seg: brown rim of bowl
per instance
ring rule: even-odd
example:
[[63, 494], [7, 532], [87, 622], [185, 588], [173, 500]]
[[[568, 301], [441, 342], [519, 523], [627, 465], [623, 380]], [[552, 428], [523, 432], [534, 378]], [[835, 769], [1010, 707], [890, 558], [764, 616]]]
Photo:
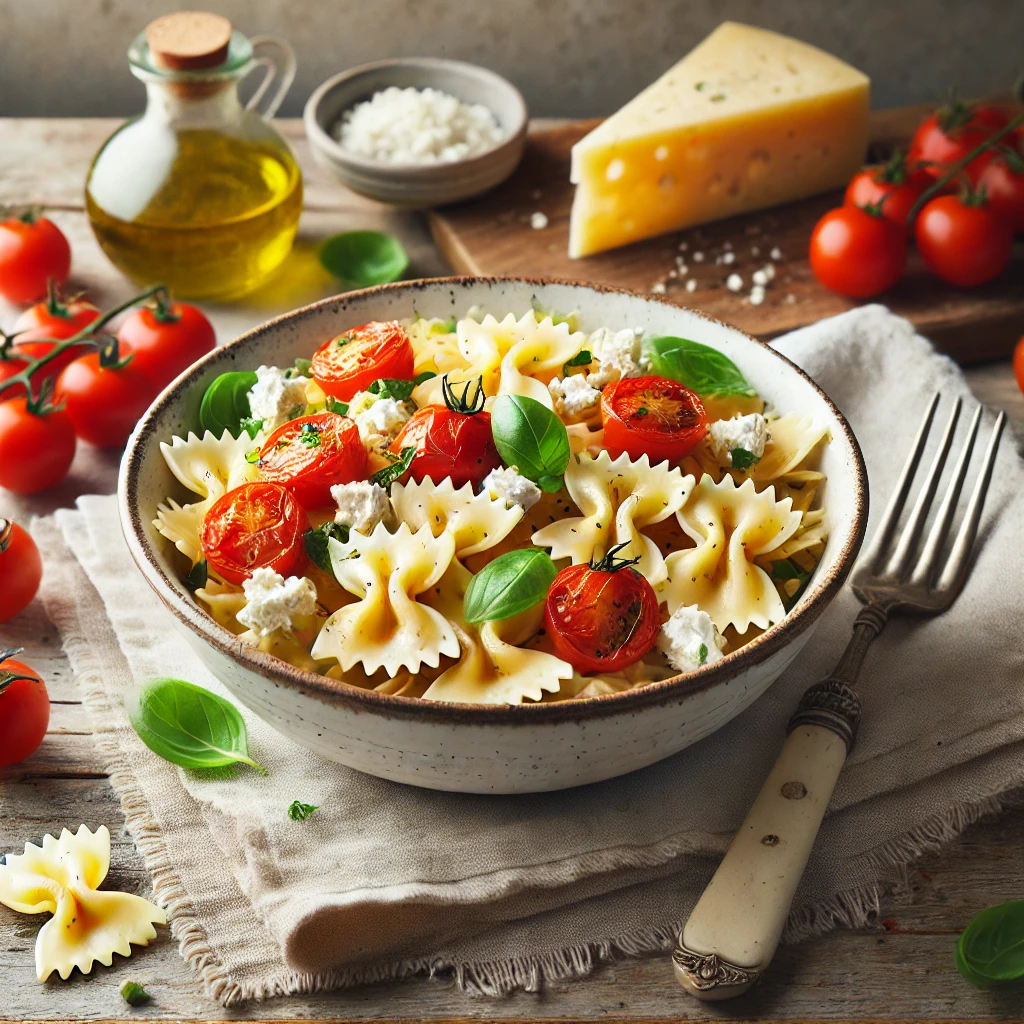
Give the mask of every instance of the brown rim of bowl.
[[[403, 173], [457, 168], [461, 170], [481, 165], [497, 152], [518, 140], [525, 140], [529, 121], [528, 108], [522, 94], [511, 82], [487, 68], [468, 62], [443, 58], [390, 58], [350, 68], [329, 78], [316, 88], [307, 101], [303, 111], [303, 121], [306, 134], [315, 136], [317, 144], [345, 162], [366, 172], [390, 172]], [[492, 79], [514, 96], [519, 107], [519, 118], [517, 124], [492, 146], [474, 155], [445, 163], [389, 163], [364, 157], [345, 149], [320, 123], [317, 116], [320, 103], [330, 90], [340, 83], [378, 69], [398, 66], [408, 67], [469, 69]]]
[[[865, 534], [868, 506], [866, 467], [854, 433], [838, 408], [806, 373], [766, 343], [718, 319], [655, 296], [647, 296], [616, 287], [552, 278], [462, 275], [391, 283], [329, 297], [269, 320], [204, 356], [160, 394], [140, 420], [129, 442], [119, 471], [118, 500], [121, 523], [131, 555], [154, 591], [176, 618], [223, 654], [276, 685], [291, 686], [331, 703], [347, 705], [351, 710], [383, 712], [396, 717], [480, 723], [531, 724], [598, 718], [635, 710], [701, 692], [729, 679], [737, 669], [765, 661], [810, 627], [844, 585]], [[502, 705], [448, 703], [386, 694], [345, 684], [299, 668], [239, 641], [237, 637], [179, 594], [147, 548], [137, 500], [137, 482], [142, 460], [140, 439], [153, 429], [154, 414], [212, 363], [269, 328], [325, 307], [368, 295], [449, 286], [459, 287], [471, 283], [495, 285], [510, 283], [535, 286], [564, 285], [609, 294], [620, 294], [690, 311], [705, 320], [733, 330], [766, 349], [809, 383], [832, 411], [854, 454], [854, 503], [852, 529], [835, 564], [821, 578], [809, 599], [740, 649], [693, 672], [612, 694], [545, 703]]]

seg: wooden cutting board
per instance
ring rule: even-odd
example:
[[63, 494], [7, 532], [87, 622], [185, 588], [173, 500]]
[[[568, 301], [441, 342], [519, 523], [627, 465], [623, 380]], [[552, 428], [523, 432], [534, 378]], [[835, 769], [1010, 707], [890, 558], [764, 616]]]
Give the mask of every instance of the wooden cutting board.
[[[568, 224], [573, 192], [569, 179], [570, 147], [599, 122], [581, 121], [568, 123], [536, 122], [531, 129], [524, 158], [517, 172], [503, 186], [478, 200], [430, 212], [430, 226], [438, 246], [457, 272], [478, 275], [518, 275], [600, 283], [646, 293], [663, 284], [667, 300], [707, 312], [765, 340], [858, 305], [821, 287], [813, 276], [807, 260], [808, 239], [819, 216], [841, 202], [841, 193], [830, 193], [780, 207], [692, 228], [579, 260], [567, 257]], [[911, 321], [939, 347], [964, 364], [1006, 356], [1024, 331], [1024, 245], [1018, 238], [1011, 264], [999, 279], [979, 288], [958, 291], [929, 274], [916, 252], [912, 252], [906, 276], [893, 290], [877, 298]], [[904, 144], [931, 104], [872, 113], [870, 159], [883, 160], [896, 145]], [[761, 306], [748, 302], [752, 273], [769, 262], [773, 247], [783, 254]], [[724, 281], [734, 271], [742, 276], [745, 286], [741, 293], [729, 292]], [[534, 230], [529, 222], [536, 211], [548, 217], [548, 227]], [[688, 268], [686, 276], [670, 276], [680, 255]], [[735, 255], [732, 264], [715, 262], [729, 250]], [[698, 282], [694, 292], [685, 291], [688, 279]], [[696, 262], [695, 253], [704, 253], [704, 262]]]

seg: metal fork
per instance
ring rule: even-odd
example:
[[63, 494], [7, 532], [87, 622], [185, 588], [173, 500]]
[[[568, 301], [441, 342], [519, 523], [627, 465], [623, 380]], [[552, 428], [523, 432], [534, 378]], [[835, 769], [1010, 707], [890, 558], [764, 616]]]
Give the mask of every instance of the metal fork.
[[961, 398], [955, 400], [945, 430], [902, 532], [896, 533], [932, 430], [940, 395], [936, 394], [930, 403], [901, 476], [872, 541], [858, 561], [851, 578], [852, 591], [865, 604], [854, 623], [852, 637], [831, 676], [807, 689], [788, 725], [788, 736], [774, 767], [718, 869], [683, 928], [672, 958], [679, 983], [700, 1000], [721, 1000], [739, 995], [756, 982], [774, 955], [798, 885], [839, 774], [855, 738], [860, 717], [860, 702], [853, 688], [867, 652], [893, 612], [937, 615], [950, 606], [965, 583], [1006, 415], [998, 413], [962, 522], [947, 554], [945, 549], [973, 454], [983, 410], [978, 406], [927, 537], [922, 541], [961, 413]]

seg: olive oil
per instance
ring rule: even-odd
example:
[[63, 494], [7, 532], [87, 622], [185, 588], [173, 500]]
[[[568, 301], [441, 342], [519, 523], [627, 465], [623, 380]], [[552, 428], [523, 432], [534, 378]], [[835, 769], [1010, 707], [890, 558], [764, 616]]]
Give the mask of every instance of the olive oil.
[[177, 297], [200, 299], [231, 299], [252, 291], [285, 259], [292, 245], [302, 207], [301, 173], [286, 143], [253, 114], [245, 118], [247, 131], [187, 128], [168, 133], [148, 115], [125, 125], [108, 140], [93, 162], [86, 188], [87, 211], [98, 242], [114, 264], [139, 285], [166, 284]]

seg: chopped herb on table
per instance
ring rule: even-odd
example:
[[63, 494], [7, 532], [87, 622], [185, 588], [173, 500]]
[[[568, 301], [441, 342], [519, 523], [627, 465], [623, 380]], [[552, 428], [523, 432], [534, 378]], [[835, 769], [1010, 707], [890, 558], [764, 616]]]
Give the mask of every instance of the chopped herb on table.
[[134, 1007], [143, 1005], [151, 1001], [151, 997], [140, 983], [133, 981], [127, 981], [120, 987], [120, 993], [124, 1000], [130, 1005]]
[[309, 817], [317, 810], [319, 805], [315, 805], [303, 803], [296, 799], [288, 808], [288, 815], [290, 819], [297, 821], [302, 821]]

